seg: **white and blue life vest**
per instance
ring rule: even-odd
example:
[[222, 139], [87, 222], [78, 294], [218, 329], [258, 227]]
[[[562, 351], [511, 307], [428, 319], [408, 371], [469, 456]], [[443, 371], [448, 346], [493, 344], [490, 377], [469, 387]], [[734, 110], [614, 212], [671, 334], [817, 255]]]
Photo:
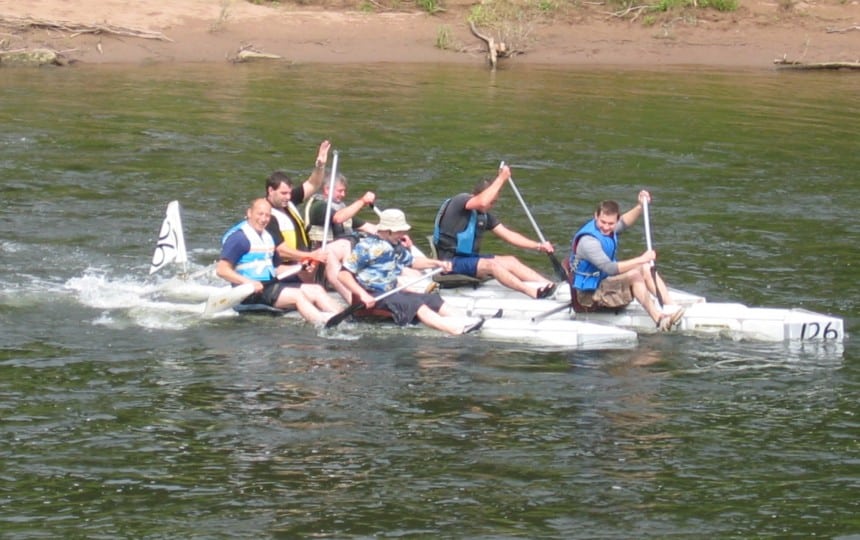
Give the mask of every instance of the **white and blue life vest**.
[[258, 281], [268, 281], [273, 279], [276, 273], [273, 264], [273, 258], [275, 250], [274, 240], [270, 234], [265, 230], [260, 234], [251, 227], [249, 223], [245, 220], [230, 228], [222, 238], [222, 245], [230, 235], [240, 229], [250, 242], [250, 250], [241, 257], [236, 265], [235, 270], [244, 277]]

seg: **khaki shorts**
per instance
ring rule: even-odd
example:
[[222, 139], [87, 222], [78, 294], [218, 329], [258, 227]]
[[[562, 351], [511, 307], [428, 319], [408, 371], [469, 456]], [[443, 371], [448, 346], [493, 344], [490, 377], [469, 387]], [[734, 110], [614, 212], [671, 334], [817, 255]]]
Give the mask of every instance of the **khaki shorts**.
[[625, 280], [613, 280], [612, 278], [603, 280], [597, 290], [593, 291], [584, 291], [576, 290], [576, 299], [578, 304], [586, 311], [594, 311], [602, 309], [615, 309], [627, 306], [632, 302], [633, 298], [632, 292], [630, 287]]

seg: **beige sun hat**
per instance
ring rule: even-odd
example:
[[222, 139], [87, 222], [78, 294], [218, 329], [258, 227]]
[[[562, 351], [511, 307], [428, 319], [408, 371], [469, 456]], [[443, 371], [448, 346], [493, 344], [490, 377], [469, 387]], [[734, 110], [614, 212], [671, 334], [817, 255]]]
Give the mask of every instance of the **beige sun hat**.
[[407, 223], [405, 215], [400, 209], [386, 209], [380, 215], [380, 219], [376, 229], [381, 230], [385, 230], [393, 232], [404, 232], [410, 230], [411, 226]]

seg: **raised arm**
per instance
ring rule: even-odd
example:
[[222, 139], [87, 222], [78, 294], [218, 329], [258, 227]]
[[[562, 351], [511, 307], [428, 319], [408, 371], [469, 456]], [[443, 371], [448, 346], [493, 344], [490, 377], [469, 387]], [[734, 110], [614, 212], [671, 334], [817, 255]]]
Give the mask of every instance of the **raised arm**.
[[331, 147], [331, 143], [327, 140], [324, 140], [319, 147], [314, 169], [303, 185], [305, 199], [307, 199], [315, 193], [319, 191], [325, 179], [325, 171], [328, 153]]
[[638, 204], [626, 212], [622, 215], [621, 219], [625, 224], [628, 227], [632, 226], [642, 214], [643, 208], [643, 202], [647, 200], [650, 204], [651, 197], [649, 192], [645, 190], [641, 190], [638, 195]]
[[375, 201], [375, 194], [372, 192], [366, 192], [363, 196], [355, 201], [351, 204], [335, 212], [332, 218], [332, 222], [336, 224], [341, 224], [352, 218], [362, 210], [365, 206], [372, 205]]
[[511, 176], [510, 168], [505, 164], [500, 168], [497, 176], [489, 186], [480, 193], [471, 197], [466, 203], [465, 208], [468, 210], [477, 210], [485, 213], [496, 201], [502, 188]]

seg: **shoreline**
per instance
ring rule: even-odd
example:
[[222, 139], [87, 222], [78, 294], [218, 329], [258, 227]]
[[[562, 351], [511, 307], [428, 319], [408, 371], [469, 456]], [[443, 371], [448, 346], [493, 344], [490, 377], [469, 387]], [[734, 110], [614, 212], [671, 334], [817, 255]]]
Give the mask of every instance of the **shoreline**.
[[[464, 18], [471, 3], [436, 15], [420, 12], [363, 12], [344, 10], [315, 10], [282, 4], [257, 5], [243, 0], [189, 0], [128, 2], [124, 0], [79, 0], [71, 4], [63, 0], [32, 0], [28, 3], [0, 0], [2, 50], [46, 48], [61, 54], [68, 61], [80, 64], [117, 64], [138, 65], [235, 61], [242, 48], [280, 58], [269, 62], [350, 64], [395, 63], [427, 63], [470, 64], [487, 69], [486, 45], [470, 33]], [[775, 3], [756, 1], [742, 3], [737, 12], [725, 13], [699, 9], [650, 25], [613, 18], [595, 7], [579, 9], [561, 20], [534, 24], [529, 45], [524, 53], [500, 60], [501, 68], [519, 65], [587, 67], [614, 66], [632, 69], [683, 67], [746, 69], [774, 69], [775, 59], [808, 63], [860, 61], [860, 6], [857, 1], [826, 0], [796, 8], [790, 13]], [[435, 45], [442, 27], [449, 32], [453, 50], [442, 50]], [[51, 23], [55, 26], [9, 25], [10, 21]], [[159, 34], [163, 39], [130, 34]], [[126, 34], [104, 31], [117, 28]]]

